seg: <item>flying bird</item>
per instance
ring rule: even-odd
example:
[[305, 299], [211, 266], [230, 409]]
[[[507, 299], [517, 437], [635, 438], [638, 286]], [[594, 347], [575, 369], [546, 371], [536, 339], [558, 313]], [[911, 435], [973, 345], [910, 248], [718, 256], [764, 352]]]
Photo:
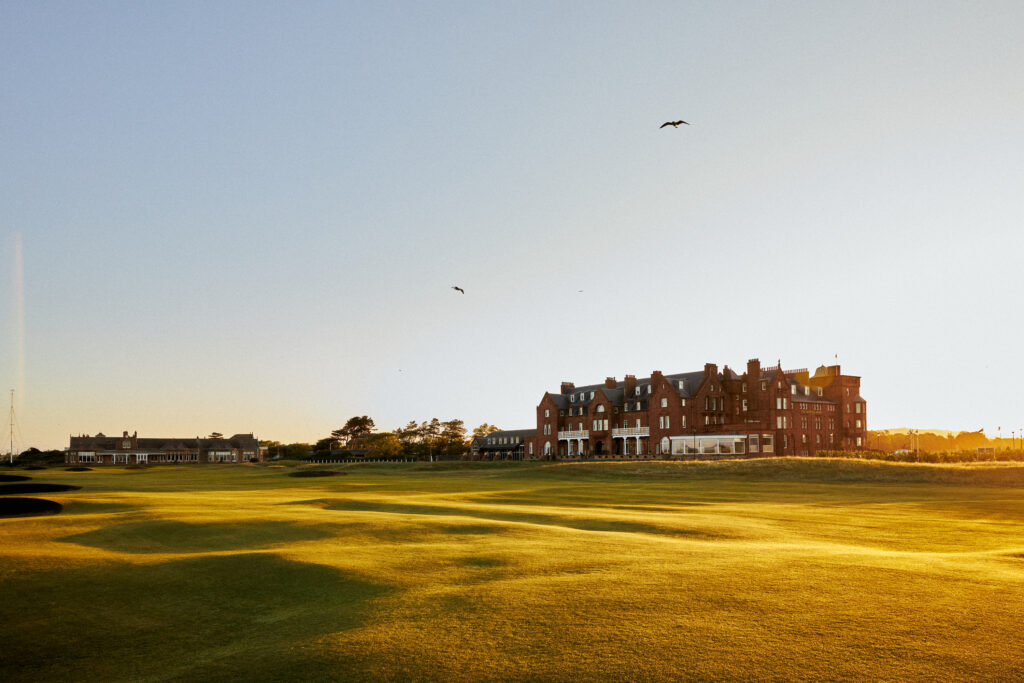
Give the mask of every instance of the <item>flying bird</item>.
[[463, 294], [465, 294], [465, 291], [460, 287], [456, 286], [452, 286], [452, 289], [456, 290]]
[[674, 127], [674, 128], [678, 128], [678, 125], [682, 124], [689, 125], [688, 122], [681, 120], [677, 121], [672, 121], [666, 122], [658, 128], [663, 128], [670, 125]]

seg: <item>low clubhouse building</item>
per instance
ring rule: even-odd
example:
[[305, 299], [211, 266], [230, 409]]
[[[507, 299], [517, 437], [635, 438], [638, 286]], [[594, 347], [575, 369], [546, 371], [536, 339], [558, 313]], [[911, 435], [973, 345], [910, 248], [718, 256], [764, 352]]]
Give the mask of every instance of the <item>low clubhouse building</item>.
[[112, 465], [232, 463], [259, 461], [263, 459], [258, 441], [253, 434], [237, 434], [231, 437], [187, 438], [139, 438], [136, 433], [130, 435], [126, 430], [121, 437], [109, 437], [101, 433], [94, 436], [71, 436], [66, 458], [67, 464], [107, 464]]

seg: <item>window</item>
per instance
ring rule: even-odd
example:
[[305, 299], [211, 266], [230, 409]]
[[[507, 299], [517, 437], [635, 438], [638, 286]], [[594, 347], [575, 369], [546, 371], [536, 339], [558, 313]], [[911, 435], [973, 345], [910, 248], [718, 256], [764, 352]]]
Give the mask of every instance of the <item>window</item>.
[[774, 452], [774, 446], [773, 444], [774, 436], [770, 434], [761, 434], [761, 445], [763, 453], [770, 453]]
[[821, 444], [821, 436], [820, 434], [816, 434], [815, 439], [816, 437], [816, 444], [819, 445]]
[[550, 412], [549, 409], [545, 409], [544, 412], [544, 417], [547, 418], [550, 416]]
[[856, 419], [855, 422], [855, 427], [859, 429], [862, 427], [862, 423], [860, 419]]
[[805, 386], [804, 388], [804, 392], [805, 396], [810, 396], [810, 388], [809, 386]]
[[860, 437], [856, 437], [856, 446], [860, 447], [861, 445], [862, 447], [862, 438]]
[[639, 396], [640, 394], [641, 389], [638, 385], [636, 388], [635, 386], [635, 396]]
[[853, 404], [855, 405], [855, 413], [860, 414], [862, 411], [862, 404], [858, 402], [858, 403]]
[[819, 387], [818, 389], [817, 387], [817, 395], [818, 397], [822, 397], [823, 395], [823, 388]]
[[585, 392], [580, 392], [579, 395], [579, 400], [581, 400], [581, 402], [584, 400]]
[[687, 399], [683, 398], [681, 400], [681, 406], [685, 408], [686, 406], [686, 400]]
[[667, 408], [668, 404], [668, 400], [666, 397], [662, 397], [661, 400], [661, 407], [663, 408]]
[[747, 391], [747, 384], [748, 383], [744, 382], [741, 385], [741, 389], [742, 393], [746, 393]]
[[592, 391], [590, 393], [590, 398], [592, 401], [593, 397], [594, 399], [595, 393], [596, 392]]
[[686, 427], [686, 416], [685, 414], [681, 416], [681, 426], [684, 430]]
[[742, 399], [742, 411], [747, 413], [748, 409], [748, 403], [747, 399]]
[[759, 453], [759, 437], [756, 433], [748, 436], [748, 451], [751, 453]]
[[679, 381], [678, 382], [678, 389], [680, 390], [684, 390], [685, 388], [685, 381], [681, 380]]
[[660, 452], [663, 454], [668, 454], [670, 451], [670, 442], [668, 437], [662, 437], [660, 445]]
[[807, 442], [807, 435], [804, 433], [802, 433], [801, 436], [801, 443], [806, 444]]
[[136, 462], [139, 463], [144, 463], [148, 462], [148, 454], [143, 453], [140, 453], [136, 454]]
[[636, 428], [640, 428], [641, 424], [641, 420], [640, 418], [636, 418], [635, 422], [635, 426]]
[[605, 407], [603, 404], [599, 404], [596, 408], [596, 412], [599, 413], [604, 413], [605, 411]]
[[850, 396], [850, 389], [848, 388], [846, 388], [845, 393], [846, 396]]
[[765, 381], [763, 381], [759, 384], [761, 384], [761, 391], [766, 391], [767, 389], [767, 382]]
[[792, 395], [796, 395], [797, 391], [797, 387], [794, 383], [794, 385], [791, 385], [791, 393]]
[[801, 417], [801, 428], [807, 429], [807, 418], [805, 417]]
[[570, 395], [569, 398], [570, 398], [570, 402], [574, 403], [575, 401], [575, 395]]
[[709, 391], [714, 392], [715, 390], [715, 385], [711, 383]]
[[96, 462], [96, 457], [95, 452], [78, 452], [78, 462]]
[[530, 456], [534, 456], [534, 444], [531, 440], [529, 443], [528, 451]]

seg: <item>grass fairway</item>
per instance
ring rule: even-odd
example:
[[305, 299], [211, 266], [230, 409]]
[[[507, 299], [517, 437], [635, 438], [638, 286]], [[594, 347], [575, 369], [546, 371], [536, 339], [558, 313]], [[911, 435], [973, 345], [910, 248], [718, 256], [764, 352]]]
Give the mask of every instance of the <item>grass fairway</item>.
[[809, 680], [1021, 680], [1024, 672], [1024, 467], [1010, 464], [949, 466], [810, 459], [769, 459], [711, 463], [461, 463], [336, 466], [345, 476], [294, 478], [286, 468], [247, 465], [32, 472], [33, 482], [81, 486], [80, 490], [46, 494], [65, 507], [57, 516], [0, 519], [0, 680], [324, 679], [353, 680], [647, 680], [710, 679]]

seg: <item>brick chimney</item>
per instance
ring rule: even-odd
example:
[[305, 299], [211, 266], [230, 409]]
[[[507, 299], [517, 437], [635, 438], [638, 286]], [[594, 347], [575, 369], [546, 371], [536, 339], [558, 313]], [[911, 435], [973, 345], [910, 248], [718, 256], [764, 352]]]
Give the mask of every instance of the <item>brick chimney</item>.
[[760, 372], [761, 368], [759, 359], [754, 358], [747, 361], [747, 378], [750, 383], [758, 382], [760, 379]]
[[624, 392], [627, 397], [630, 397], [634, 395], [635, 390], [637, 383], [635, 375], [625, 375], [624, 380]]
[[564, 395], [570, 393], [575, 387], [574, 383], [570, 382], [564, 382], [564, 380], [561, 384], [560, 393]]
[[605, 388], [610, 389], [614, 389], [617, 385], [617, 380], [613, 377], [607, 377], [604, 384]]
[[709, 377], [713, 379], [717, 379], [717, 365], [712, 363], [706, 363], [704, 371], [705, 373], [705, 378]]

